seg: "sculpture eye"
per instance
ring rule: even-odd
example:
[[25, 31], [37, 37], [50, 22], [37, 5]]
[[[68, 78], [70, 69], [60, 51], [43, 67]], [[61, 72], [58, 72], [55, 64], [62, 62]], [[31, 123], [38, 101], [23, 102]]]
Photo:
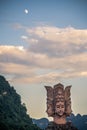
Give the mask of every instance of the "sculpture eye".
[[62, 105], [61, 108], [64, 108], [64, 105]]
[[59, 104], [58, 106], [57, 104], [57, 108], [60, 108]]

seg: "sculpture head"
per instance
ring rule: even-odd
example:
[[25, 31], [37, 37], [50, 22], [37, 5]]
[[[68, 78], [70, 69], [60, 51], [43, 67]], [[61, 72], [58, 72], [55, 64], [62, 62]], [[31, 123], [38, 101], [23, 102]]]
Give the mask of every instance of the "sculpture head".
[[69, 116], [71, 113], [72, 112], [71, 107], [71, 103], [70, 92], [71, 86], [67, 86], [64, 90], [64, 86], [63, 85], [59, 83], [60, 84], [54, 85], [54, 87], [53, 88], [49, 86], [45, 86], [45, 87], [47, 91], [47, 112], [48, 116], [53, 116], [51, 117], [59, 116], [60, 117], [65, 116]]

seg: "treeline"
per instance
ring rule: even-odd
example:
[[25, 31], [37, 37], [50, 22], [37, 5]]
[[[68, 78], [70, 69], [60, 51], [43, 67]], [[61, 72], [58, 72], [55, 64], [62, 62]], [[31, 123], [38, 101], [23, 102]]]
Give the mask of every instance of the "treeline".
[[19, 94], [17, 94], [15, 89], [13, 89], [15, 88], [10, 86], [10, 85], [3, 76], [0, 76], [0, 130], [40, 130], [40, 128], [39, 128], [35, 125], [33, 124], [32, 120], [28, 114], [27, 115], [27, 110], [25, 104], [22, 104], [21, 102], [21, 98]]

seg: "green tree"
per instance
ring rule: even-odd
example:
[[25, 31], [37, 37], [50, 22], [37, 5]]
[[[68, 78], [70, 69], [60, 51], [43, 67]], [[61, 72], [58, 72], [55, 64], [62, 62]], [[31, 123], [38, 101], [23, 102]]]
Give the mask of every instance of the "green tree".
[[24, 103], [23, 105], [21, 102], [21, 96], [18, 94], [17, 94], [15, 89], [13, 89], [15, 88], [10, 86], [10, 85], [3, 76], [0, 76], [0, 130], [40, 130], [40, 128], [39, 128], [35, 125], [33, 124], [32, 120], [28, 114], [27, 113], [27, 109]]

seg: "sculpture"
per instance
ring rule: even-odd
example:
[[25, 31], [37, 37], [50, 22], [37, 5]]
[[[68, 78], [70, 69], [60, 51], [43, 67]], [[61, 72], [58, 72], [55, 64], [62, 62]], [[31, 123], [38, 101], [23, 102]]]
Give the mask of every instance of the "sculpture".
[[70, 95], [71, 97], [70, 89], [71, 91], [71, 86], [67, 86], [64, 90], [64, 86], [61, 83], [54, 85], [53, 89], [51, 86], [45, 86], [45, 87], [47, 91], [47, 109], [46, 111], [49, 117], [53, 117], [53, 122], [50, 123], [46, 129], [47, 130], [59, 130], [61, 126], [61, 130], [67, 130], [65, 129], [69, 130], [67, 129], [72, 130], [78, 130], [74, 127], [72, 127], [74, 129], [69, 129], [71, 128], [70, 122], [69, 124], [66, 120], [66, 118], [68, 115], [69, 117], [72, 112], [71, 107], [71, 99]]

